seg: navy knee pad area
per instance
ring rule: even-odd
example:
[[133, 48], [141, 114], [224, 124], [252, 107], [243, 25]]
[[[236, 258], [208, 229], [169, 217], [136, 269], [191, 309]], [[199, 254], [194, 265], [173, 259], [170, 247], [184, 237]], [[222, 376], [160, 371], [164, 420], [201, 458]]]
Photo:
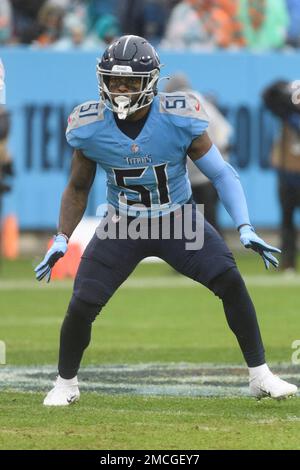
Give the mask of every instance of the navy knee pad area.
[[103, 306], [99, 304], [94, 304], [88, 303], [84, 301], [73, 295], [69, 304], [67, 315], [85, 320], [90, 323], [94, 321], [96, 317], [100, 312]]
[[230, 298], [234, 298], [241, 289], [243, 290], [246, 288], [243, 280], [240, 273], [236, 267], [234, 267], [223, 273], [212, 280], [208, 286], [211, 291], [217, 296], [221, 299]]

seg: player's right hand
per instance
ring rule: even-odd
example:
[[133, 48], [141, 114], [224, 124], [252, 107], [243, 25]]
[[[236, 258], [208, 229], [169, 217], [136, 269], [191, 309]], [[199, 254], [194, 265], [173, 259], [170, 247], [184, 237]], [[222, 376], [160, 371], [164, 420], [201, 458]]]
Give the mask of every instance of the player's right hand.
[[68, 241], [67, 237], [61, 234], [59, 234], [54, 237], [54, 242], [50, 249], [47, 252], [43, 260], [35, 269], [36, 279], [39, 281], [46, 277], [46, 281], [50, 283], [51, 276], [51, 272], [52, 268], [59, 259], [64, 256], [67, 250], [67, 245]]

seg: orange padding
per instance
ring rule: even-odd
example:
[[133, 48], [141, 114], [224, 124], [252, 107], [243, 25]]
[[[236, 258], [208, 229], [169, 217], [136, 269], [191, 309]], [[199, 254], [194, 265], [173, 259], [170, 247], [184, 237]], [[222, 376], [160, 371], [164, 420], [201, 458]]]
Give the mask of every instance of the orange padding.
[[[75, 278], [80, 261], [82, 253], [82, 249], [79, 243], [75, 243], [69, 242], [68, 247], [66, 254], [62, 258], [57, 261], [52, 270], [51, 279], [56, 279]], [[48, 245], [48, 250], [54, 242], [50, 241]]]
[[19, 254], [19, 230], [18, 221], [16, 215], [10, 214], [3, 219], [1, 230], [1, 252], [3, 257], [8, 259], [12, 259], [12, 260], [17, 258]]

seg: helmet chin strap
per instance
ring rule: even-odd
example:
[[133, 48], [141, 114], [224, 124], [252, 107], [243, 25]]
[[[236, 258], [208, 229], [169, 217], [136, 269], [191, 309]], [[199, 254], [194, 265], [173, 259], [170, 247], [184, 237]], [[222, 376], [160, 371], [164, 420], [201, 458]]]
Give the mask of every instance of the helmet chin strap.
[[117, 110], [118, 118], [124, 120], [128, 115], [129, 114], [130, 98], [129, 98], [125, 96], [118, 96], [114, 98], [114, 102], [117, 104], [118, 108]]

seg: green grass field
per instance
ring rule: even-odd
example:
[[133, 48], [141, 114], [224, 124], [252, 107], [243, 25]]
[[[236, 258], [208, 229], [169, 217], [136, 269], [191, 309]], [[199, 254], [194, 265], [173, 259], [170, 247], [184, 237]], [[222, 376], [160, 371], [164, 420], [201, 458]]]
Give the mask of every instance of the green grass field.
[[[71, 293], [72, 282], [54, 283], [47, 286], [35, 283], [32, 271], [32, 260], [23, 260], [16, 262], [4, 262], [0, 274], [0, 340], [6, 341], [6, 365], [0, 366], [0, 449], [229, 449], [300, 449], [300, 397], [278, 402], [268, 399], [259, 402], [246, 396], [190, 396], [156, 393], [124, 393], [115, 386], [114, 392], [90, 392], [87, 384], [79, 403], [66, 409], [49, 409], [42, 406], [45, 387], [37, 385], [34, 391], [22, 391], [22, 385], [13, 387], [4, 379], [15, 366], [53, 366], [53, 378], [55, 377], [59, 330]], [[94, 325], [92, 342], [84, 358], [83, 367], [101, 365], [194, 364], [242, 365], [243, 361], [235, 339], [227, 326], [220, 301], [205, 289], [186, 280], [161, 264], [141, 264], [125, 286], [121, 288], [105, 308]], [[288, 279], [277, 273], [266, 273], [259, 258], [253, 254], [238, 257], [238, 264], [247, 281], [258, 315], [269, 362], [275, 364], [291, 364], [292, 342], [300, 338], [300, 299], [299, 292], [300, 278]], [[299, 366], [293, 366], [295, 371], [299, 374]], [[51, 386], [50, 375], [46, 390]]]

